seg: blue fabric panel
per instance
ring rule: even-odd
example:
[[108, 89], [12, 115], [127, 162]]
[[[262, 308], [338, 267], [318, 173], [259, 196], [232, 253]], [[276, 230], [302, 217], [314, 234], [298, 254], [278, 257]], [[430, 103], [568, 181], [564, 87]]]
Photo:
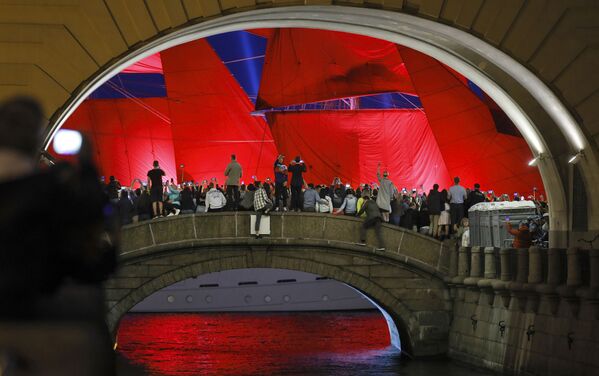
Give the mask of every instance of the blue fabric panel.
[[212, 36], [207, 38], [208, 42], [227, 67], [253, 103], [255, 103], [261, 78], [267, 39], [245, 31], [236, 31]]
[[383, 94], [380, 94], [368, 96], [360, 97], [360, 103], [359, 107], [362, 109], [413, 109], [422, 108], [422, 105], [418, 96], [400, 93], [387, 93]]
[[164, 76], [159, 73], [120, 73], [115, 76], [105, 83], [99, 88], [94, 91], [89, 97], [89, 99], [112, 99], [132, 97], [142, 98], [157, 97], [166, 97], [166, 90]]

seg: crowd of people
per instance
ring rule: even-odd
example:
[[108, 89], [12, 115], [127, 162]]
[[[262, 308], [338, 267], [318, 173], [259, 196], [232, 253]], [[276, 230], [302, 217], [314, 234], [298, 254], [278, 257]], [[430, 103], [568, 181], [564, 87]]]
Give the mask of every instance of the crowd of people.
[[[282, 212], [293, 211], [327, 213], [335, 215], [357, 216], [364, 219], [361, 240], [365, 241], [365, 230], [373, 226], [383, 249], [380, 228], [382, 223], [387, 223], [427, 234], [441, 240], [454, 238], [466, 246], [469, 242], [468, 209], [477, 203], [495, 201], [519, 201], [525, 198], [516, 193], [512, 198], [505, 194], [498, 196], [492, 191], [481, 191], [478, 183], [471, 189], [461, 186], [459, 177], [454, 177], [454, 184], [448, 189], [439, 190], [439, 185], [435, 183], [430, 191], [398, 189], [390, 179], [388, 171], [381, 171], [381, 163], [377, 168], [377, 183], [360, 185], [355, 187], [343, 183], [340, 178], [334, 178], [331, 184], [315, 184], [304, 179], [304, 174], [307, 170], [305, 162], [298, 156], [286, 164], [284, 155], [279, 155], [273, 166], [274, 181], [269, 178], [246, 185], [242, 183], [243, 169], [234, 154], [223, 172], [227, 180], [221, 186], [215, 178], [198, 182], [175, 183], [173, 178], [167, 179], [157, 160], [148, 172], [146, 182], [136, 178], [130, 187], [123, 188], [112, 175], [106, 185], [107, 194], [117, 208], [122, 225], [160, 217], [201, 212], [240, 211], [254, 211], [257, 215], [255, 231], [258, 238], [261, 216], [274, 210]], [[542, 194], [536, 198], [536, 194], [527, 198], [535, 202], [540, 216], [548, 210]], [[526, 228], [507, 229], [519, 238], [526, 238]]]

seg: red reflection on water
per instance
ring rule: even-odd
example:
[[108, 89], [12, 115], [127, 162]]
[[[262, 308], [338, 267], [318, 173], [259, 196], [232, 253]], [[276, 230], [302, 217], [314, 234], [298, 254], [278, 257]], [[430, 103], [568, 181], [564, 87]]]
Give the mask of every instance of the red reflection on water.
[[327, 313], [269, 313], [265, 314], [243, 313], [134, 314], [126, 316], [121, 322], [118, 334], [119, 351], [134, 363], [144, 365], [152, 375], [186, 375], [209, 374], [228, 375], [251, 374], [272, 374], [294, 363], [300, 365], [312, 359], [358, 356], [363, 358], [368, 351], [388, 348], [390, 343], [387, 325], [381, 314], [372, 312], [333, 312]]

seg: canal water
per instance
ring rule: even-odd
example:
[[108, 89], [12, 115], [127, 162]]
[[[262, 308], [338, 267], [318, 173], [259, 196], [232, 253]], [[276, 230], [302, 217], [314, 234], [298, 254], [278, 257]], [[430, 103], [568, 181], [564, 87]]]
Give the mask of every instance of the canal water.
[[118, 333], [118, 352], [132, 363], [144, 368], [148, 375], [378, 375], [422, 376], [426, 375], [461, 376], [492, 375], [447, 361], [400, 361], [400, 352], [390, 345], [387, 325], [382, 315], [376, 311], [348, 311], [342, 312], [244, 313], [184, 313], [162, 314], [130, 314], [123, 318]]

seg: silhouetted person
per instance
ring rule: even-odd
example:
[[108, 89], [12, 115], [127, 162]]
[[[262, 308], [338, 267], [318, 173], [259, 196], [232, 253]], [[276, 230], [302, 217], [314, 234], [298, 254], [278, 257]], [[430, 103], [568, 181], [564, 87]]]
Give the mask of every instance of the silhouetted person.
[[119, 200], [117, 204], [118, 213], [119, 213], [120, 224], [123, 225], [131, 224], [135, 209], [133, 204], [130, 198], [127, 190], [121, 190]]
[[182, 190], [180, 194], [181, 214], [192, 214], [196, 211], [196, 206], [193, 201], [193, 192], [192, 192], [190, 187], [189, 186], [185, 186], [183, 190]]
[[135, 203], [136, 212], [138, 216], [138, 221], [143, 221], [148, 220], [152, 218], [152, 205], [149, 192], [146, 188], [142, 189]]
[[474, 190], [470, 191], [468, 194], [467, 199], [465, 205], [465, 214], [466, 218], [468, 215], [468, 211], [470, 208], [478, 203], [485, 202], [486, 200], [485, 196], [484, 195], [480, 190], [480, 184], [475, 182], [474, 186]]
[[121, 188], [121, 184], [120, 183], [114, 176], [110, 176], [109, 179], [109, 183], [107, 184], [106, 191], [111, 202], [115, 204], [118, 202], [119, 198], [119, 192]]
[[429, 210], [430, 220], [429, 234], [436, 238], [440, 237], [439, 236], [439, 226], [438, 226], [440, 215], [444, 208], [444, 203], [441, 199], [441, 192], [438, 191], [439, 186], [438, 184], [434, 184], [428, 195], [427, 200]]
[[100, 247], [104, 221], [103, 209], [107, 201], [90, 158], [84, 161], [81, 156], [78, 169], [62, 163], [42, 171], [37, 169], [37, 156], [41, 146], [41, 137], [44, 120], [41, 107], [36, 101], [24, 97], [10, 100], [0, 105], [0, 300], [0, 316], [15, 315], [20, 318], [36, 315], [36, 305], [38, 298], [55, 292], [66, 277], [88, 282], [102, 281], [115, 266], [114, 249]]
[[152, 204], [153, 214], [154, 217], [158, 217], [163, 215], [163, 183], [161, 178], [165, 176], [165, 172], [159, 167], [159, 162], [155, 160], [153, 163], [153, 169], [147, 172], [148, 181], [147, 184], [149, 188], [150, 192], [150, 199]]
[[302, 207], [301, 196], [302, 192], [302, 188], [304, 184], [303, 173], [307, 170], [304, 162], [300, 156], [296, 156], [296, 158], [289, 164], [288, 171], [292, 173], [292, 177], [290, 185], [291, 189], [291, 210], [299, 211]]
[[[44, 119], [40, 104], [29, 98], [13, 98], [0, 105], [0, 319], [26, 321], [62, 321], [74, 325], [85, 323], [86, 333], [99, 333], [94, 342], [94, 356], [98, 360], [95, 375], [109, 375], [114, 373], [110, 338], [105, 322], [101, 284], [114, 269], [116, 262], [115, 250], [116, 228], [107, 224], [104, 215], [112, 210], [92, 162], [92, 155], [84, 139], [76, 166], [60, 163], [42, 170], [38, 168], [38, 154], [41, 149], [41, 138]], [[47, 343], [34, 343], [36, 347], [62, 351], [55, 346], [63, 337], [48, 339]], [[31, 369], [44, 373], [39, 364], [32, 364]], [[89, 336], [80, 341], [92, 341]]]
[[281, 154], [277, 156], [277, 160], [274, 163], [275, 189], [275, 206], [276, 210], [281, 210], [286, 211], [287, 209], [286, 204], [288, 196], [287, 192], [288, 174], [287, 166], [283, 163], [285, 156]]

